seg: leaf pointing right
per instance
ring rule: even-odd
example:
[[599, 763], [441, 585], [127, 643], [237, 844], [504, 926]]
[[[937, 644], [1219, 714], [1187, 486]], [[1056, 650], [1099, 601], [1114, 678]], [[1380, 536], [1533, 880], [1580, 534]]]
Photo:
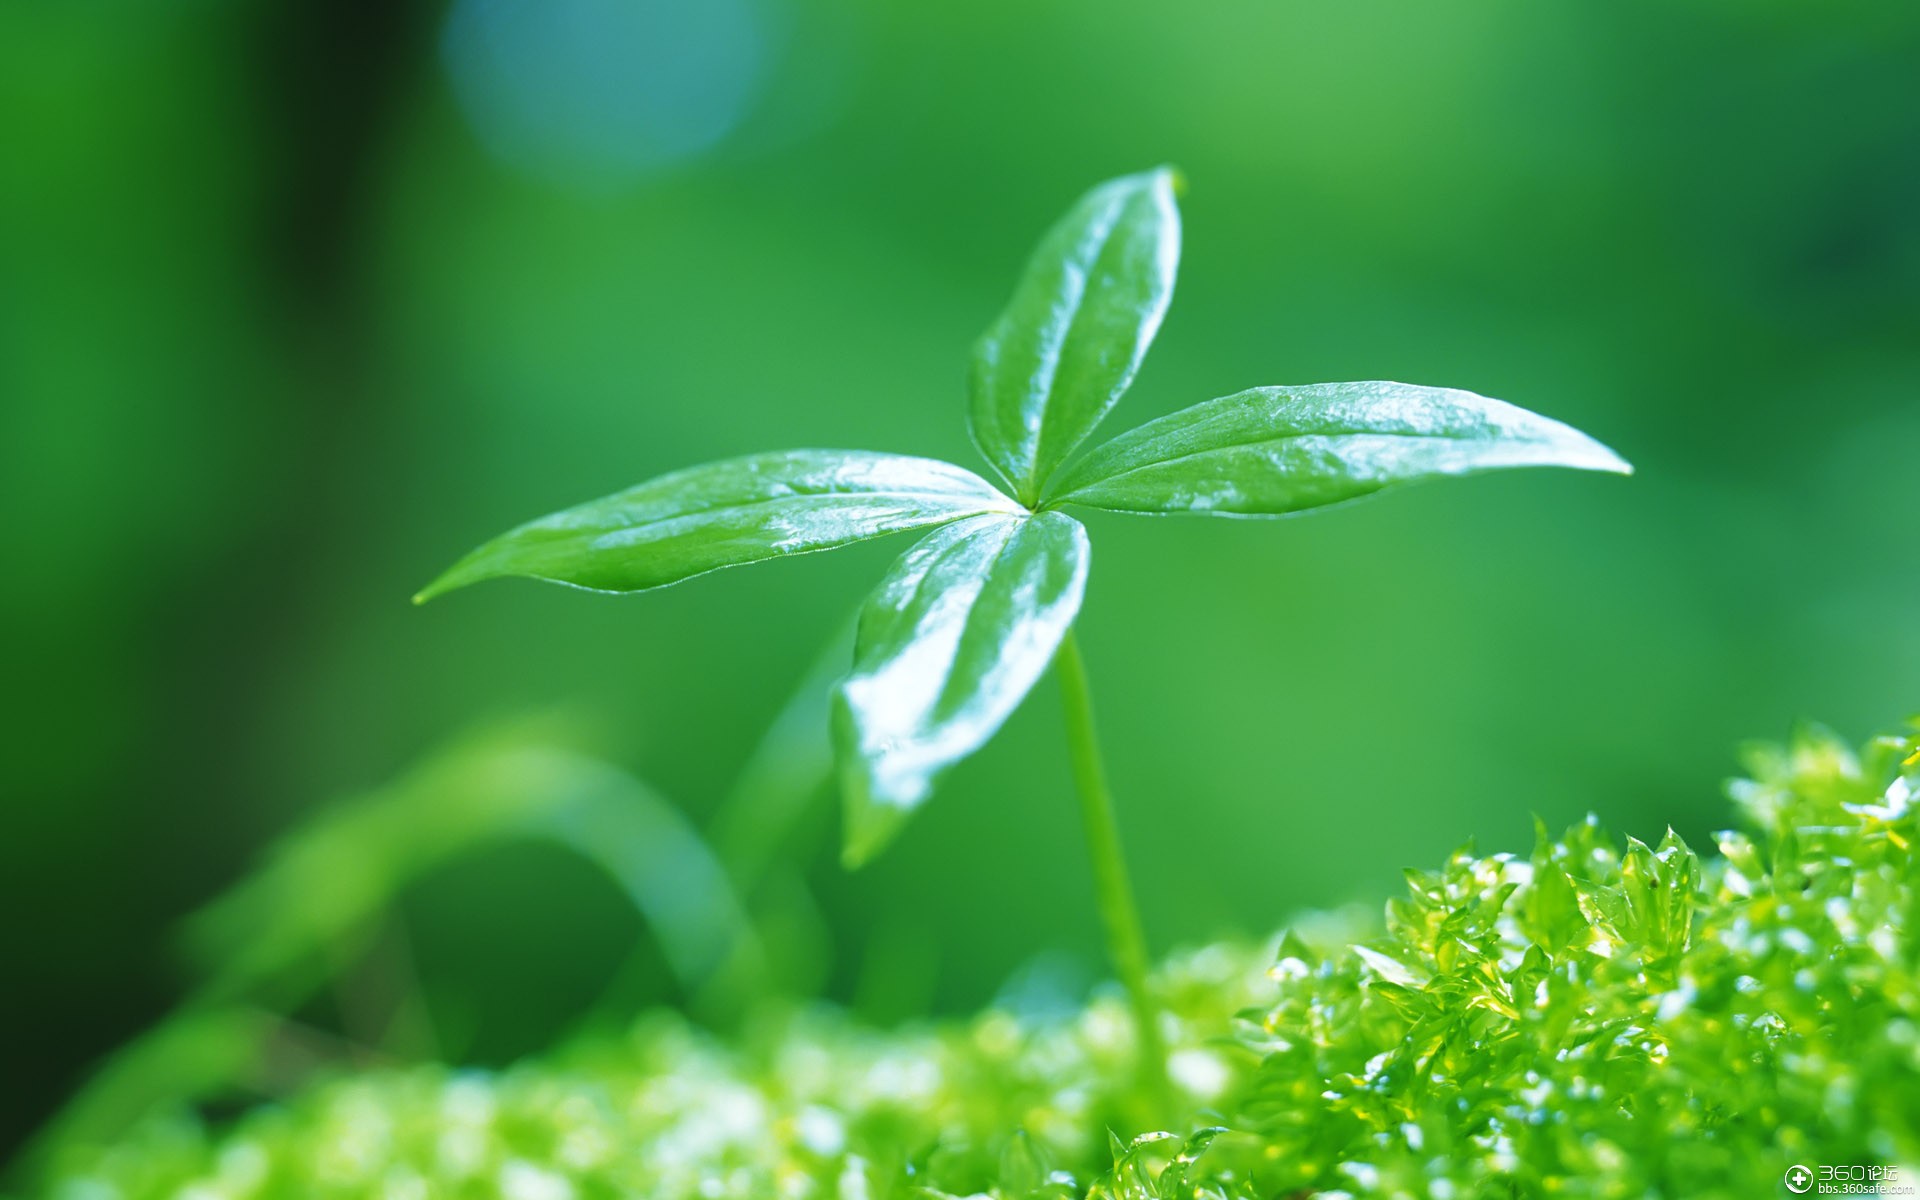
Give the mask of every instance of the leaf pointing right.
[[1068, 471], [1051, 499], [1128, 512], [1276, 516], [1332, 505], [1410, 482], [1503, 469], [1552, 466], [1630, 474], [1632, 467], [1612, 450], [1570, 426], [1510, 404], [1464, 391], [1386, 382], [1354, 382], [1258, 388], [1200, 404], [1138, 427], [1097, 448]]

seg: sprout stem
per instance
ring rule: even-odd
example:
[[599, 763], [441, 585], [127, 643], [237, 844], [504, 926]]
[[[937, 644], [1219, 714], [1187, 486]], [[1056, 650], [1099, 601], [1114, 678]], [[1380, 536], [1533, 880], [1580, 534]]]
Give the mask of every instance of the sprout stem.
[[1142, 924], [1129, 879], [1094, 722], [1089, 681], [1075, 634], [1069, 629], [1059, 648], [1054, 663], [1062, 688], [1068, 745], [1090, 854], [1098, 907], [1104, 924], [1111, 962], [1128, 992], [1134, 1013], [1142, 1079], [1157, 1104], [1167, 1100], [1167, 1051], [1160, 1027], [1158, 1009], [1148, 985], [1148, 959]]

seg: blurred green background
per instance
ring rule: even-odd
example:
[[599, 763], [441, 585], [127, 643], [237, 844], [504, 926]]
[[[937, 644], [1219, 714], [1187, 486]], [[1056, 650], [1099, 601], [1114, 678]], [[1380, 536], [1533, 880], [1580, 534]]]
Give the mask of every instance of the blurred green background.
[[[37, 1123], [101, 1054], [159, 1014], [180, 991], [168, 930], [242, 873], [271, 838], [481, 719], [561, 707], [590, 719], [607, 753], [704, 821], [797, 681], [903, 541], [865, 546], [618, 600], [512, 583], [413, 610], [406, 597], [466, 547], [514, 522], [701, 460], [790, 445], [870, 447], [976, 461], [962, 422], [965, 356], [1044, 226], [1095, 180], [1169, 160], [1190, 177], [1180, 291], [1152, 358], [1109, 430], [1254, 384], [1381, 378], [1473, 388], [1571, 421], [1637, 463], [1632, 481], [1541, 471], [1409, 492], [1306, 520], [1264, 523], [1090, 517], [1097, 553], [1083, 627], [1141, 900], [1156, 947], [1272, 927], [1296, 907], [1376, 899], [1468, 837], [1508, 850], [1588, 810], [1639, 837], [1716, 828], [1735, 743], [1816, 716], [1858, 736], [1920, 704], [1920, 93], [1920, 8], [1902, 3], [1646, 0], [1187, 4], [733, 0], [15, 2], [0, 4], [0, 465], [6, 679], [0, 795], [0, 1149]], [[1055, 981], [1096, 976], [1100, 946], [1051, 689], [1044, 688], [871, 869], [841, 874], [826, 810], [793, 845], [818, 910], [799, 922], [822, 988], [884, 1017], [975, 1006], [1036, 960]], [[444, 1007], [478, 1012], [458, 1053], [486, 1062], [529, 1050], [647, 933], [589, 865], [529, 848], [446, 868], [408, 895], [417, 971]]]

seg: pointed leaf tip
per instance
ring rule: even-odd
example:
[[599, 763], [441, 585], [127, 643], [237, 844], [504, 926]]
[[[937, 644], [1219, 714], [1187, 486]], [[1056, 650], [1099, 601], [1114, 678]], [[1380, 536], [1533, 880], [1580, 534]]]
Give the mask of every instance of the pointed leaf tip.
[[468, 554], [411, 596], [412, 603], [417, 606], [422, 605], [458, 589], [477, 579], [465, 577], [463, 573], [474, 555]]
[[905, 822], [906, 810], [876, 800], [863, 784], [846, 779], [843, 774], [843, 786], [846, 790], [845, 826], [841, 856], [842, 868], [848, 871], [856, 871], [867, 865], [891, 842]]

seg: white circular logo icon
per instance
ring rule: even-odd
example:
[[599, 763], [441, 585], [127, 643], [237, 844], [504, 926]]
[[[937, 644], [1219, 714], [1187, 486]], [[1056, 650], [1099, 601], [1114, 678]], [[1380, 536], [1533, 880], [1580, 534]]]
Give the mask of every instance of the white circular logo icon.
[[1786, 1188], [1792, 1193], [1803, 1194], [1811, 1190], [1814, 1182], [1814, 1173], [1805, 1166], [1796, 1164], [1785, 1172], [1784, 1181]]

